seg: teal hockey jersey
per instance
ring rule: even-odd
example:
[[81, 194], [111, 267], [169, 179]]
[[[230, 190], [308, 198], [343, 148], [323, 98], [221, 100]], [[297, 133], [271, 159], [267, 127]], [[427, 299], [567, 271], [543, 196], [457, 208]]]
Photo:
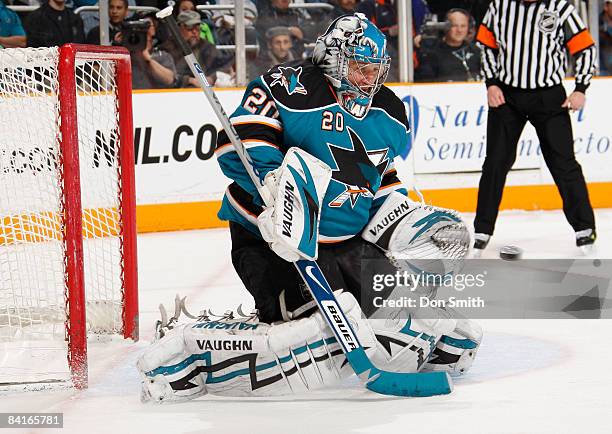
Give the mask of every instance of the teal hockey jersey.
[[[332, 170], [332, 177], [321, 206], [319, 232], [319, 242], [340, 242], [360, 233], [391, 191], [407, 192], [397, 176], [394, 161], [408, 145], [409, 128], [404, 105], [391, 90], [383, 86], [375, 96], [367, 116], [360, 119], [355, 118], [338, 103], [336, 93], [319, 68], [308, 61], [298, 61], [277, 66], [249, 83], [239, 107], [229, 117], [262, 179], [270, 171], [279, 167], [288, 148], [298, 147], [325, 162]], [[225, 132], [221, 131], [218, 135], [216, 157], [224, 174], [234, 181], [227, 189], [218, 215], [220, 219], [237, 222], [258, 235], [256, 218], [262, 210], [262, 201]]]

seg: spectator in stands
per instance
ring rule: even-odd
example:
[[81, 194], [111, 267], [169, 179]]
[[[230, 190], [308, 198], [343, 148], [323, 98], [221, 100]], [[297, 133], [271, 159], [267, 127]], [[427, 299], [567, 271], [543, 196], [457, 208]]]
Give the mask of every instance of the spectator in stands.
[[331, 20], [339, 17], [343, 15], [350, 14], [354, 12], [357, 4], [357, 0], [330, 0], [330, 2], [334, 7], [330, 15]]
[[[399, 77], [398, 70], [398, 40], [399, 28], [397, 19], [397, 7], [398, 1], [394, 0], [361, 0], [356, 6], [355, 11], [363, 13], [371, 21], [384, 33], [387, 39], [387, 46], [389, 54], [393, 61], [390, 68], [387, 82], [397, 81]], [[413, 27], [412, 25], [413, 35], [416, 46], [420, 41], [418, 31], [421, 27], [425, 18], [430, 13], [427, 4], [424, 0], [413, 0], [412, 5]], [[415, 64], [417, 62], [415, 54]]]
[[260, 55], [253, 62], [249, 64], [249, 76], [251, 80], [264, 73], [273, 66], [297, 59], [292, 51], [293, 45], [291, 35], [291, 31], [286, 27], [278, 26], [270, 29], [266, 33], [267, 45], [267, 49], [261, 51]]
[[[217, 45], [235, 45], [235, 10], [230, 9], [228, 10], [218, 10], [212, 11], [212, 19], [215, 35], [215, 40]], [[245, 0], [244, 3], [245, 40], [247, 45], [253, 45], [257, 44], [257, 32], [254, 26], [256, 20], [258, 16], [258, 11], [255, 3], [251, 0]], [[218, 55], [226, 63], [235, 57], [235, 51], [220, 51]], [[235, 0], [215, 0], [217, 5], [234, 5]]]
[[[218, 78], [216, 72], [224, 65], [219, 65], [217, 57], [217, 51], [214, 45], [207, 41], [201, 38], [200, 33], [201, 17], [198, 12], [188, 10], [180, 13], [177, 18], [177, 22], [182, 36], [192, 49], [196, 58], [206, 73], [208, 82], [213, 86]], [[174, 40], [171, 38], [162, 43], [162, 47], [168, 51], [172, 56], [176, 65], [178, 78], [177, 83], [177, 87], [199, 87], [197, 80], [193, 77], [190, 69], [184, 58], [181, 50]]]
[[293, 9], [289, 9], [290, 0], [270, 0], [270, 7], [262, 7], [259, 13], [255, 26], [258, 36], [260, 47], [265, 47], [267, 43], [265, 36], [268, 29], [279, 26], [286, 27], [290, 30], [293, 42], [294, 50], [301, 58], [304, 48], [305, 33], [303, 27], [305, 23], [304, 19], [300, 13]]
[[[361, 0], [356, 7], [354, 11], [364, 13], [369, 20], [376, 24], [379, 29], [384, 33], [387, 38], [389, 48], [397, 50], [398, 44], [398, 37], [399, 27], [397, 23], [397, 0]], [[412, 0], [413, 27], [418, 31], [422, 25], [426, 16], [430, 13], [427, 4], [424, 0]], [[394, 57], [393, 52], [390, 57]]]
[[80, 43], [86, 42], [85, 39], [82, 20], [71, 10], [65, 7], [65, 0], [48, 0], [48, 2], [43, 4], [36, 10], [30, 13], [25, 22], [25, 26], [27, 38], [27, 45], [30, 47], [42, 47], [59, 46], [69, 42]]
[[[127, 47], [130, 51], [132, 67], [132, 88], [137, 89], [168, 88], [176, 87], [177, 77], [175, 64], [171, 55], [166, 51], [156, 46], [155, 36], [159, 24], [153, 13], [137, 16], [150, 23], [146, 35], [146, 45], [143, 51], [131, 49], [128, 45]], [[114, 39], [119, 42], [122, 42], [123, 36], [121, 32]]]
[[[94, 27], [99, 26], [100, 21], [99, 16], [99, 10], [94, 10], [92, 11], [82, 11], [78, 13], [79, 17], [83, 20], [84, 27], [84, 31], [85, 35], [89, 35], [89, 34]], [[72, 5], [69, 0], [66, 6], [72, 8], [75, 12], [79, 8], [85, 6], [90, 6], [97, 7], [99, 3], [98, 0], [72, 0]], [[135, 0], [128, 0], [128, 5], [133, 6], [137, 4]], [[137, 3], [140, 5], [140, 2]]]
[[[121, 25], [128, 15], [128, 0], [109, 0], [109, 39], [112, 43], [115, 37], [121, 30]], [[87, 43], [96, 45], [100, 45], [100, 26], [98, 25], [90, 30], [87, 36]]]
[[4, 0], [0, 0], [0, 46], [5, 48], [26, 47], [26, 33], [21, 23], [19, 16], [13, 11], [7, 8], [3, 1]]
[[438, 81], [473, 81], [477, 79], [480, 71], [480, 50], [472, 43], [468, 41], [468, 35], [470, 23], [470, 15], [465, 9], [451, 9], [447, 14], [446, 18], [450, 23], [450, 27], [443, 38], [434, 42], [433, 46], [423, 47], [419, 52], [419, 66], [415, 72], [417, 81], [433, 80]]
[[359, 12], [364, 13], [369, 20], [376, 24], [376, 26], [386, 35], [388, 45], [397, 49], [398, 26], [396, 5], [394, 0], [363, 0], [356, 6], [356, 11]]
[[[208, 22], [212, 15], [204, 14], [204, 15], [200, 29], [200, 35], [202, 39], [208, 40], [211, 44], [215, 44], [215, 38], [214, 33], [212, 27], [212, 22]], [[198, 12], [202, 16], [203, 14], [196, 9], [196, 0], [180, 0], [175, 3], [173, 10], [173, 15], [176, 19], [181, 12], [186, 11], [194, 11]]]
[[604, 0], [603, 11], [600, 17], [599, 37], [600, 47], [600, 75], [612, 75], [612, 0]]
[[446, 16], [449, 10], [459, 8], [467, 10], [474, 21], [474, 29], [478, 28], [482, 20], [491, 1], [492, 0], [428, 0], [427, 3], [431, 12], [437, 16], [439, 20]]
[[[213, 16], [212, 18], [215, 26], [222, 28], [234, 28], [235, 18], [234, 20], [235, 10], [219, 10], [213, 11]], [[255, 3], [251, 0], [244, 0], [245, 18], [245, 23], [246, 27], [253, 27], [258, 15], [258, 11]], [[234, 5], [235, 0], [216, 0], [216, 5]]]
[[[91, 30], [92, 29], [99, 24], [99, 11], [84, 11], [78, 14], [83, 21], [85, 35], [88, 35]], [[72, 0], [72, 3], [68, 2], [68, 7], [74, 10], [84, 6], [98, 6], [98, 0]]]
[[187, 11], [187, 10], [196, 11], [196, 4], [197, 4], [195, 0], [179, 0], [174, 4], [173, 9], [173, 14], [176, 18], [180, 12]]

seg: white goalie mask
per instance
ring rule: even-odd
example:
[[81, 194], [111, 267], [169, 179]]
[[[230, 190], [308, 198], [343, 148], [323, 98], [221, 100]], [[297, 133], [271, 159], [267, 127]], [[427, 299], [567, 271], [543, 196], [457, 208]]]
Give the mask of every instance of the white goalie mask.
[[390, 59], [386, 49], [386, 39], [383, 33], [361, 13], [342, 16], [332, 22], [325, 33], [317, 39], [313, 53], [313, 63], [321, 68], [337, 92], [340, 104], [350, 113], [359, 118], [363, 117], [367, 114], [373, 98], [387, 78], [390, 64]]

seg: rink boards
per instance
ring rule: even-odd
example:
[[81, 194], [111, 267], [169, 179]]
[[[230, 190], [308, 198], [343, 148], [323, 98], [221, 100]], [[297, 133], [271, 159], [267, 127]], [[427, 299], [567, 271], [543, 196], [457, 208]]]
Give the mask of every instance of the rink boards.
[[[138, 216], [139, 232], [215, 227], [222, 225], [215, 215], [229, 180], [223, 176], [213, 155], [219, 124], [200, 89], [135, 91], [133, 96]], [[410, 121], [412, 139], [401, 160], [396, 162], [400, 176], [408, 185], [414, 184], [423, 191], [428, 202], [462, 211], [474, 211], [481, 166], [485, 158], [487, 105], [484, 85], [480, 83], [445, 83], [441, 84], [390, 85], [391, 89], [404, 101]], [[612, 79], [594, 79], [587, 93], [587, 106], [572, 115], [576, 156], [582, 166], [588, 183], [591, 200], [595, 207], [612, 207], [612, 127], [606, 115], [612, 90]], [[528, 125], [523, 132], [517, 150], [517, 159], [509, 175], [501, 209], [560, 209], [561, 202], [552, 178], [543, 161], [534, 128]], [[244, 89], [217, 89], [219, 98], [226, 111], [230, 114], [240, 102]], [[573, 88], [573, 80], [566, 80], [565, 85], [569, 93]]]

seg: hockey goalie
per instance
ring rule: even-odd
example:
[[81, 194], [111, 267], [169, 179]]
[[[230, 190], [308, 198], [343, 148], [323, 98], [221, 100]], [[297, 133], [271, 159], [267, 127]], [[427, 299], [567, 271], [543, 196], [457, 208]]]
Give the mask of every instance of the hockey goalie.
[[[179, 322], [180, 301], [173, 319], [162, 318], [154, 341], [137, 362], [143, 381], [143, 399], [158, 402], [173, 402], [195, 398], [207, 393], [232, 396], [269, 396], [295, 393], [333, 385], [353, 374], [341, 348], [292, 262], [315, 258], [369, 357], [377, 367], [396, 372], [444, 371], [460, 375], [470, 368], [483, 335], [479, 325], [445, 309], [398, 309], [381, 319], [369, 301], [373, 295], [371, 275], [418, 267], [423, 273], [454, 273], [467, 254], [470, 242], [467, 227], [456, 212], [412, 202], [398, 176], [393, 162], [407, 146], [409, 127], [404, 105], [384, 84], [390, 63], [384, 35], [360, 13], [338, 17], [318, 39], [311, 59], [278, 65], [250, 83], [239, 106], [229, 118], [246, 149], [252, 166], [264, 184], [260, 194], [245, 170], [225, 130], [219, 133], [216, 154], [223, 173], [234, 181], [225, 192], [219, 218], [229, 221], [232, 244], [231, 260], [236, 271], [255, 302], [256, 314], [249, 317], [232, 314], [214, 318], [204, 315], [190, 322]], [[392, 296], [402, 288], [391, 287], [376, 295]], [[436, 288], [419, 287], [426, 297]]]

